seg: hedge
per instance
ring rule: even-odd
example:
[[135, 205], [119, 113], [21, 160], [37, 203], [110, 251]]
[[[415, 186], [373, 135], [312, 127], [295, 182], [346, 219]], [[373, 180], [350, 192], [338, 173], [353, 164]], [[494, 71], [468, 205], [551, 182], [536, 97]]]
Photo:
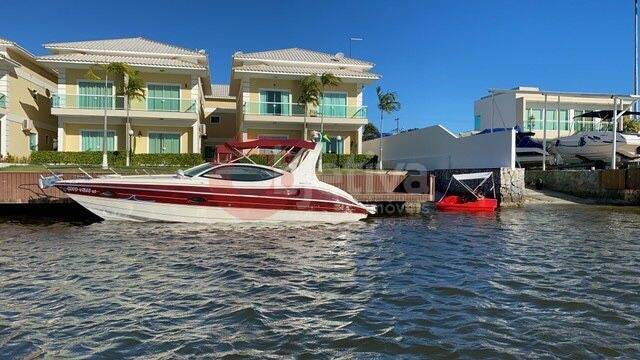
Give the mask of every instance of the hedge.
[[[77, 165], [100, 165], [102, 162], [102, 152], [96, 151], [74, 152], [42, 151], [36, 151], [31, 153], [30, 162], [33, 164], [54, 164]], [[194, 166], [203, 163], [204, 160], [201, 154], [134, 154], [131, 158], [131, 165], [136, 166]], [[111, 166], [124, 166], [126, 161], [126, 154], [123, 152], [108, 152], [108, 161]]]

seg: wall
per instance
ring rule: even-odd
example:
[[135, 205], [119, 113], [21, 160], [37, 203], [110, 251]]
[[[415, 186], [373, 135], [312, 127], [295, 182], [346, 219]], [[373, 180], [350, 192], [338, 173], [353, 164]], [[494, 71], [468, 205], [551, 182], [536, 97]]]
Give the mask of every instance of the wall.
[[[383, 155], [382, 153], [383, 167], [387, 169], [427, 170], [436, 169], [462, 169], [515, 167], [515, 133], [510, 131], [471, 136], [459, 137], [440, 125], [436, 125], [422, 129], [382, 138]], [[378, 154], [379, 138], [363, 142], [363, 154]]]
[[[78, 124], [68, 123], [64, 125], [65, 135], [63, 143], [64, 151], [81, 151], [81, 138], [80, 134], [82, 130], [102, 130], [103, 126], [99, 124]], [[117, 138], [117, 151], [125, 151], [125, 129], [124, 125], [108, 125], [108, 130], [114, 130]]]
[[526, 170], [525, 181], [528, 186], [552, 190], [594, 200], [601, 203], [612, 204], [640, 204], [640, 169], [597, 170], [550, 170], [546, 171], [538, 170]]
[[[252, 78], [249, 82], [250, 100], [252, 102], [260, 102], [260, 89], [274, 89], [287, 90], [291, 92], [291, 103], [297, 103], [300, 92], [299, 80], [271, 79]], [[340, 91], [347, 92], [347, 106], [356, 106], [358, 93], [360, 92], [360, 85], [353, 83], [342, 83], [335, 87], [327, 88], [326, 91]]]
[[506, 93], [480, 99], [474, 102], [474, 116], [481, 116], [481, 121], [480, 128], [474, 130], [482, 130], [490, 128], [497, 128], [512, 127], [517, 125], [516, 100], [515, 94], [511, 93]]

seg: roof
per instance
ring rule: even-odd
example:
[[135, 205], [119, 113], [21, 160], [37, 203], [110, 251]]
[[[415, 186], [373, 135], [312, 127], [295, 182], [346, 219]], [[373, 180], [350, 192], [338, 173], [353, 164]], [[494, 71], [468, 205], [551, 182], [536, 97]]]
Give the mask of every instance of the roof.
[[109, 55], [70, 53], [54, 54], [41, 56], [37, 57], [38, 61], [46, 63], [67, 63], [90, 64], [105, 64], [113, 62], [123, 62], [134, 66], [151, 67], [162, 67], [201, 70], [207, 70], [206, 65], [191, 62], [178, 59], [168, 58], [129, 56]]
[[356, 59], [349, 58], [340, 53], [336, 54], [329, 54], [305, 49], [295, 48], [289, 48], [285, 49], [271, 50], [266, 51], [247, 53], [237, 52], [233, 57], [234, 59], [247, 60], [266, 60], [277, 61], [296, 62], [319, 63], [332, 64], [355, 65], [371, 67], [375, 64], [372, 63]]
[[233, 98], [233, 96], [230, 96], [229, 88], [229, 84], [212, 84], [211, 86], [212, 90], [211, 93], [211, 97], [216, 97]]
[[15, 45], [15, 43], [7, 39], [1, 38], [0, 39], [0, 45]]
[[510, 94], [535, 94], [553, 96], [583, 97], [590, 98], [611, 98], [615, 97], [623, 99], [626, 101], [631, 100], [636, 96], [628, 94], [602, 93], [582, 92], [556, 91], [550, 91], [544, 90], [534, 87], [527, 87], [519, 86], [509, 89], [490, 89], [489, 94], [482, 97], [479, 99], [488, 99], [495, 95]]
[[198, 51], [164, 43], [140, 37], [132, 38], [110, 39], [82, 41], [49, 43], [43, 45], [46, 48], [52, 50], [60, 49], [61, 50], [80, 50], [102, 52], [133, 53], [140, 54], [172, 55], [195, 56], [205, 56], [205, 54]]
[[250, 73], [254, 72], [275, 74], [296, 75], [300, 75], [305, 76], [329, 72], [338, 77], [345, 78], [351, 78], [370, 79], [375, 80], [380, 78], [380, 76], [376, 74], [364, 71], [360, 71], [353, 69], [340, 68], [322, 67], [321, 66], [313, 67], [276, 66], [261, 64], [257, 64], [253, 65], [244, 65], [236, 67], [233, 70], [240, 73], [245, 72]]

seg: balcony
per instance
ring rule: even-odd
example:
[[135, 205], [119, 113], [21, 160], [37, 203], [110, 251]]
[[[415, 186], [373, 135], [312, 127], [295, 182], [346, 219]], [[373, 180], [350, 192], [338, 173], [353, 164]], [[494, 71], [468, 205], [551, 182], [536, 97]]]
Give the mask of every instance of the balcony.
[[[304, 104], [297, 103], [263, 102], [245, 102], [243, 106], [244, 120], [250, 122], [269, 122], [292, 123], [304, 123], [305, 109]], [[322, 120], [325, 124], [348, 125], [363, 125], [367, 123], [367, 106], [322, 105], [318, 107], [310, 106], [306, 121], [310, 124], [319, 124]]]
[[[53, 95], [51, 102], [53, 115], [101, 115], [106, 108], [112, 115], [121, 116], [126, 112], [126, 102], [124, 96], [97, 95], [79, 95], [72, 94], [63, 96]], [[197, 105], [196, 100], [191, 99], [161, 98], [148, 97], [142, 100], [133, 100], [130, 105], [130, 109], [131, 116], [144, 117], [181, 118], [194, 118]]]

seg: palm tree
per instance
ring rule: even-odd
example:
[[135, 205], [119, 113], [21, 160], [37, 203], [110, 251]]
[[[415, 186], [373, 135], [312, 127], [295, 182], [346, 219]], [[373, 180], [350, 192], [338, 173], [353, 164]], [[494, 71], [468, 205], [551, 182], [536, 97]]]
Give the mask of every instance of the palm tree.
[[126, 166], [130, 166], [130, 160], [132, 153], [131, 139], [130, 130], [131, 132], [130, 114], [131, 100], [144, 100], [146, 96], [145, 93], [145, 85], [139, 74], [140, 71], [134, 70], [126, 75], [126, 84], [123, 90], [123, 94], [125, 97], [127, 106], [126, 111]]
[[319, 103], [320, 91], [320, 84], [318, 80], [315, 76], [308, 76], [300, 80], [299, 85], [301, 89], [300, 95], [297, 101], [303, 104], [304, 108], [304, 123], [303, 128], [304, 134], [303, 138], [307, 141], [307, 120], [309, 105], [317, 107]]
[[113, 79], [122, 79], [121, 82], [116, 83], [117, 88], [116, 93], [124, 93], [124, 80], [125, 74], [133, 73], [132, 68], [127, 64], [119, 62], [114, 62], [106, 64], [97, 64], [89, 69], [86, 74], [88, 78], [96, 80], [103, 80], [96, 73], [96, 71], [100, 72], [104, 74], [105, 88], [105, 97], [102, 103], [104, 110], [103, 137], [102, 146], [103, 153], [102, 166], [103, 169], [108, 169], [107, 140], [107, 108], [108, 106], [106, 96], [106, 90], [108, 87], [108, 81], [110, 73], [113, 77]]
[[[388, 113], [394, 112], [400, 110], [401, 105], [398, 99], [397, 93], [389, 91], [386, 92], [382, 90], [380, 86], [376, 86], [376, 92], [378, 99], [378, 108], [380, 111], [380, 131], [382, 134], [383, 124], [383, 116], [385, 112]], [[382, 170], [382, 135], [379, 140], [379, 169]]]
[[[334, 87], [339, 85], [343, 81], [331, 73], [326, 72], [321, 75], [319, 80], [321, 93], [320, 95], [321, 101], [324, 96], [324, 92], [327, 87]], [[324, 112], [321, 107], [321, 132], [324, 137], [323, 124]]]

